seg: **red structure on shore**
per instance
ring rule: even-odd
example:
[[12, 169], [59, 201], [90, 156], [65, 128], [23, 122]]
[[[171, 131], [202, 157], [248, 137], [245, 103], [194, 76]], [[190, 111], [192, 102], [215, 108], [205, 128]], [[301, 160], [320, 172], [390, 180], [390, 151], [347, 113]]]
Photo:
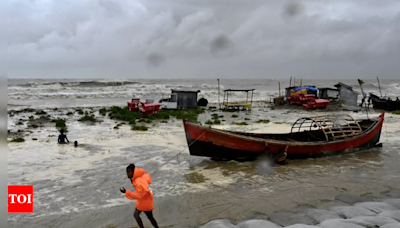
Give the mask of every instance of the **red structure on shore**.
[[153, 103], [153, 101], [151, 100], [146, 100], [146, 102], [140, 102], [140, 99], [138, 98], [134, 98], [131, 102], [127, 102], [128, 109], [131, 111], [140, 113], [142, 115], [146, 115], [153, 114], [157, 113], [160, 109], [161, 105], [160, 103]]

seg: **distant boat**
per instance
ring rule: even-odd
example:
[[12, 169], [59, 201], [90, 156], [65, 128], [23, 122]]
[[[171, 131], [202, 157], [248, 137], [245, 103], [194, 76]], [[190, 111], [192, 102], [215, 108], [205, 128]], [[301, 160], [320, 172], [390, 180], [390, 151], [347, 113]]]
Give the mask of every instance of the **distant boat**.
[[379, 142], [384, 117], [384, 113], [378, 117], [371, 119], [356, 120], [349, 115], [334, 115], [299, 118], [293, 125], [290, 133], [284, 134], [270, 134], [250, 133], [222, 130], [196, 124], [183, 120], [189, 150], [191, 155], [224, 159], [241, 160], [248, 160], [254, 159], [263, 154], [268, 153], [275, 155], [282, 152], [287, 147], [287, 158], [306, 158], [354, 152], [373, 147]]
[[370, 93], [369, 100], [372, 101], [373, 108], [378, 109], [386, 110], [391, 111], [396, 110], [400, 110], [400, 100], [392, 100], [381, 98], [378, 96], [372, 93]]

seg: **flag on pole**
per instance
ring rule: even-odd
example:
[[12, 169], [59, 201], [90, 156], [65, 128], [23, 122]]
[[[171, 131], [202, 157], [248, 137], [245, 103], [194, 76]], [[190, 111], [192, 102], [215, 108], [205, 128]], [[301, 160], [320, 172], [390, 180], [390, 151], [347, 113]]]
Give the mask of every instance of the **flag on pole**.
[[[366, 97], [366, 95], [363, 90], [362, 85], [363, 83], [364, 85], [364, 81], [363, 81], [359, 79], [358, 78], [358, 82], [359, 82], [363, 97], [363, 101]], [[364, 101], [361, 102], [364, 103]]]

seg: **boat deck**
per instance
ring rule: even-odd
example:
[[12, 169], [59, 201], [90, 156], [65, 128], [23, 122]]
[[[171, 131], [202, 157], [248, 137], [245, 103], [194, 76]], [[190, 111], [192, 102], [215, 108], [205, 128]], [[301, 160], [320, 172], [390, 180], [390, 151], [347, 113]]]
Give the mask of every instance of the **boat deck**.
[[[258, 138], [267, 139], [278, 140], [290, 142], [327, 142], [325, 134], [322, 130], [317, 130], [315, 131], [305, 131], [292, 133], [282, 134], [266, 134], [252, 133], [240, 132], [228, 131], [234, 134]], [[364, 120], [359, 123], [361, 128], [363, 132], [372, 127], [377, 121], [368, 120]], [[333, 141], [343, 139], [343, 138], [337, 138], [332, 134], [328, 135], [329, 139], [328, 141]], [[341, 129], [343, 131], [354, 131], [347, 126], [342, 126]], [[353, 135], [347, 135], [344, 138], [352, 136]]]

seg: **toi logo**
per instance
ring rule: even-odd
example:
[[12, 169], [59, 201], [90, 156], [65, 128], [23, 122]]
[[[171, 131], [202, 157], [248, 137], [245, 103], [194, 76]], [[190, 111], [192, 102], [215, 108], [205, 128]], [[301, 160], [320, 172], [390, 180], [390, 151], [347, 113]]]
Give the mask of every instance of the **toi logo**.
[[33, 211], [33, 185], [12, 185], [8, 186], [8, 213], [32, 213]]

